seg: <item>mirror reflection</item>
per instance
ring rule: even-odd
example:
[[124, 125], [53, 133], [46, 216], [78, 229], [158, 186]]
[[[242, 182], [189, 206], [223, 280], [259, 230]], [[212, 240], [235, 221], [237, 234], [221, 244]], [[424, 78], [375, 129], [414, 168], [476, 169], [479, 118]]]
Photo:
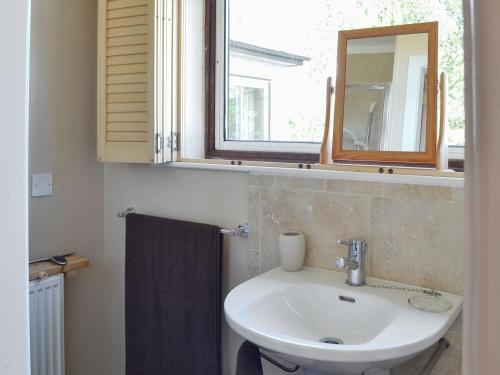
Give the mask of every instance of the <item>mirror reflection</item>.
[[351, 39], [347, 41], [346, 71], [342, 150], [398, 151], [417, 152], [425, 151], [427, 100], [428, 37], [427, 33]]

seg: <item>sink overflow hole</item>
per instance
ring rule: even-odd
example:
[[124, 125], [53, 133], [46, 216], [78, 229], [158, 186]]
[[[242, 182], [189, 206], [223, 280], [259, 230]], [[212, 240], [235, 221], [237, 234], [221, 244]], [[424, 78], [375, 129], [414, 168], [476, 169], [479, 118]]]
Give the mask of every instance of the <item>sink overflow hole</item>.
[[341, 295], [340, 297], [339, 295], [339, 299], [346, 302], [355, 303], [356, 300], [355, 299], [351, 297], [343, 296]]
[[344, 343], [341, 339], [333, 337], [326, 337], [319, 340], [319, 341], [323, 343], [329, 344], [340, 345], [344, 344]]

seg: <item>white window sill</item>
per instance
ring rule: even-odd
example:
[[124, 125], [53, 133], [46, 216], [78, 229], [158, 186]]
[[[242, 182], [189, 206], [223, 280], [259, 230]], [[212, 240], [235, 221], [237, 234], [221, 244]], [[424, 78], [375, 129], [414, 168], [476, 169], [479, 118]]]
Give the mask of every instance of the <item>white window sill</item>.
[[[442, 172], [429, 170], [407, 169], [408, 174], [403, 174], [405, 169], [399, 168], [394, 174], [360, 171], [355, 171], [356, 166], [330, 166], [312, 165], [311, 169], [299, 168], [297, 164], [287, 164], [283, 163], [280, 165], [266, 166], [266, 163], [252, 162], [244, 162], [244, 165], [231, 165], [229, 161], [215, 160], [185, 160], [187, 161], [173, 162], [164, 166], [174, 168], [222, 171], [230, 171], [244, 173], [251, 173], [281, 175], [296, 176], [310, 178], [332, 179], [375, 182], [407, 184], [440, 186], [453, 187], [464, 187], [464, 182], [463, 173], [453, 172]], [[372, 169], [375, 171], [380, 167], [359, 167], [362, 169]], [[344, 170], [334, 170], [331, 168], [347, 169], [351, 167], [352, 171]], [[423, 175], [417, 173], [432, 173], [435, 175]]]

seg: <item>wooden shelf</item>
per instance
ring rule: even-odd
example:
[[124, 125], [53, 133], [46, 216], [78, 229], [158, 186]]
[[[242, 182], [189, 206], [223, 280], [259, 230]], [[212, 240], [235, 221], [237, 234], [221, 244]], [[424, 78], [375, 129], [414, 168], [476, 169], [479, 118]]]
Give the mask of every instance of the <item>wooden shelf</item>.
[[42, 261], [30, 264], [29, 267], [29, 279], [30, 281], [52, 276], [62, 273], [66, 273], [72, 271], [74, 271], [88, 267], [90, 263], [88, 258], [86, 258], [76, 255], [72, 255], [65, 257], [68, 262], [65, 266], [61, 266], [54, 263], [50, 261]]

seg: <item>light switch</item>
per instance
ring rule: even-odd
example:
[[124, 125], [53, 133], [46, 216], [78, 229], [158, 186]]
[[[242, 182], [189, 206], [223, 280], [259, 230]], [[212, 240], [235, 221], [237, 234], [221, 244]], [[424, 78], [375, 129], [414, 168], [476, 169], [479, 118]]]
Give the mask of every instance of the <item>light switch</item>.
[[53, 194], [53, 175], [50, 173], [45, 173], [41, 174], [32, 174], [32, 197], [49, 196]]

